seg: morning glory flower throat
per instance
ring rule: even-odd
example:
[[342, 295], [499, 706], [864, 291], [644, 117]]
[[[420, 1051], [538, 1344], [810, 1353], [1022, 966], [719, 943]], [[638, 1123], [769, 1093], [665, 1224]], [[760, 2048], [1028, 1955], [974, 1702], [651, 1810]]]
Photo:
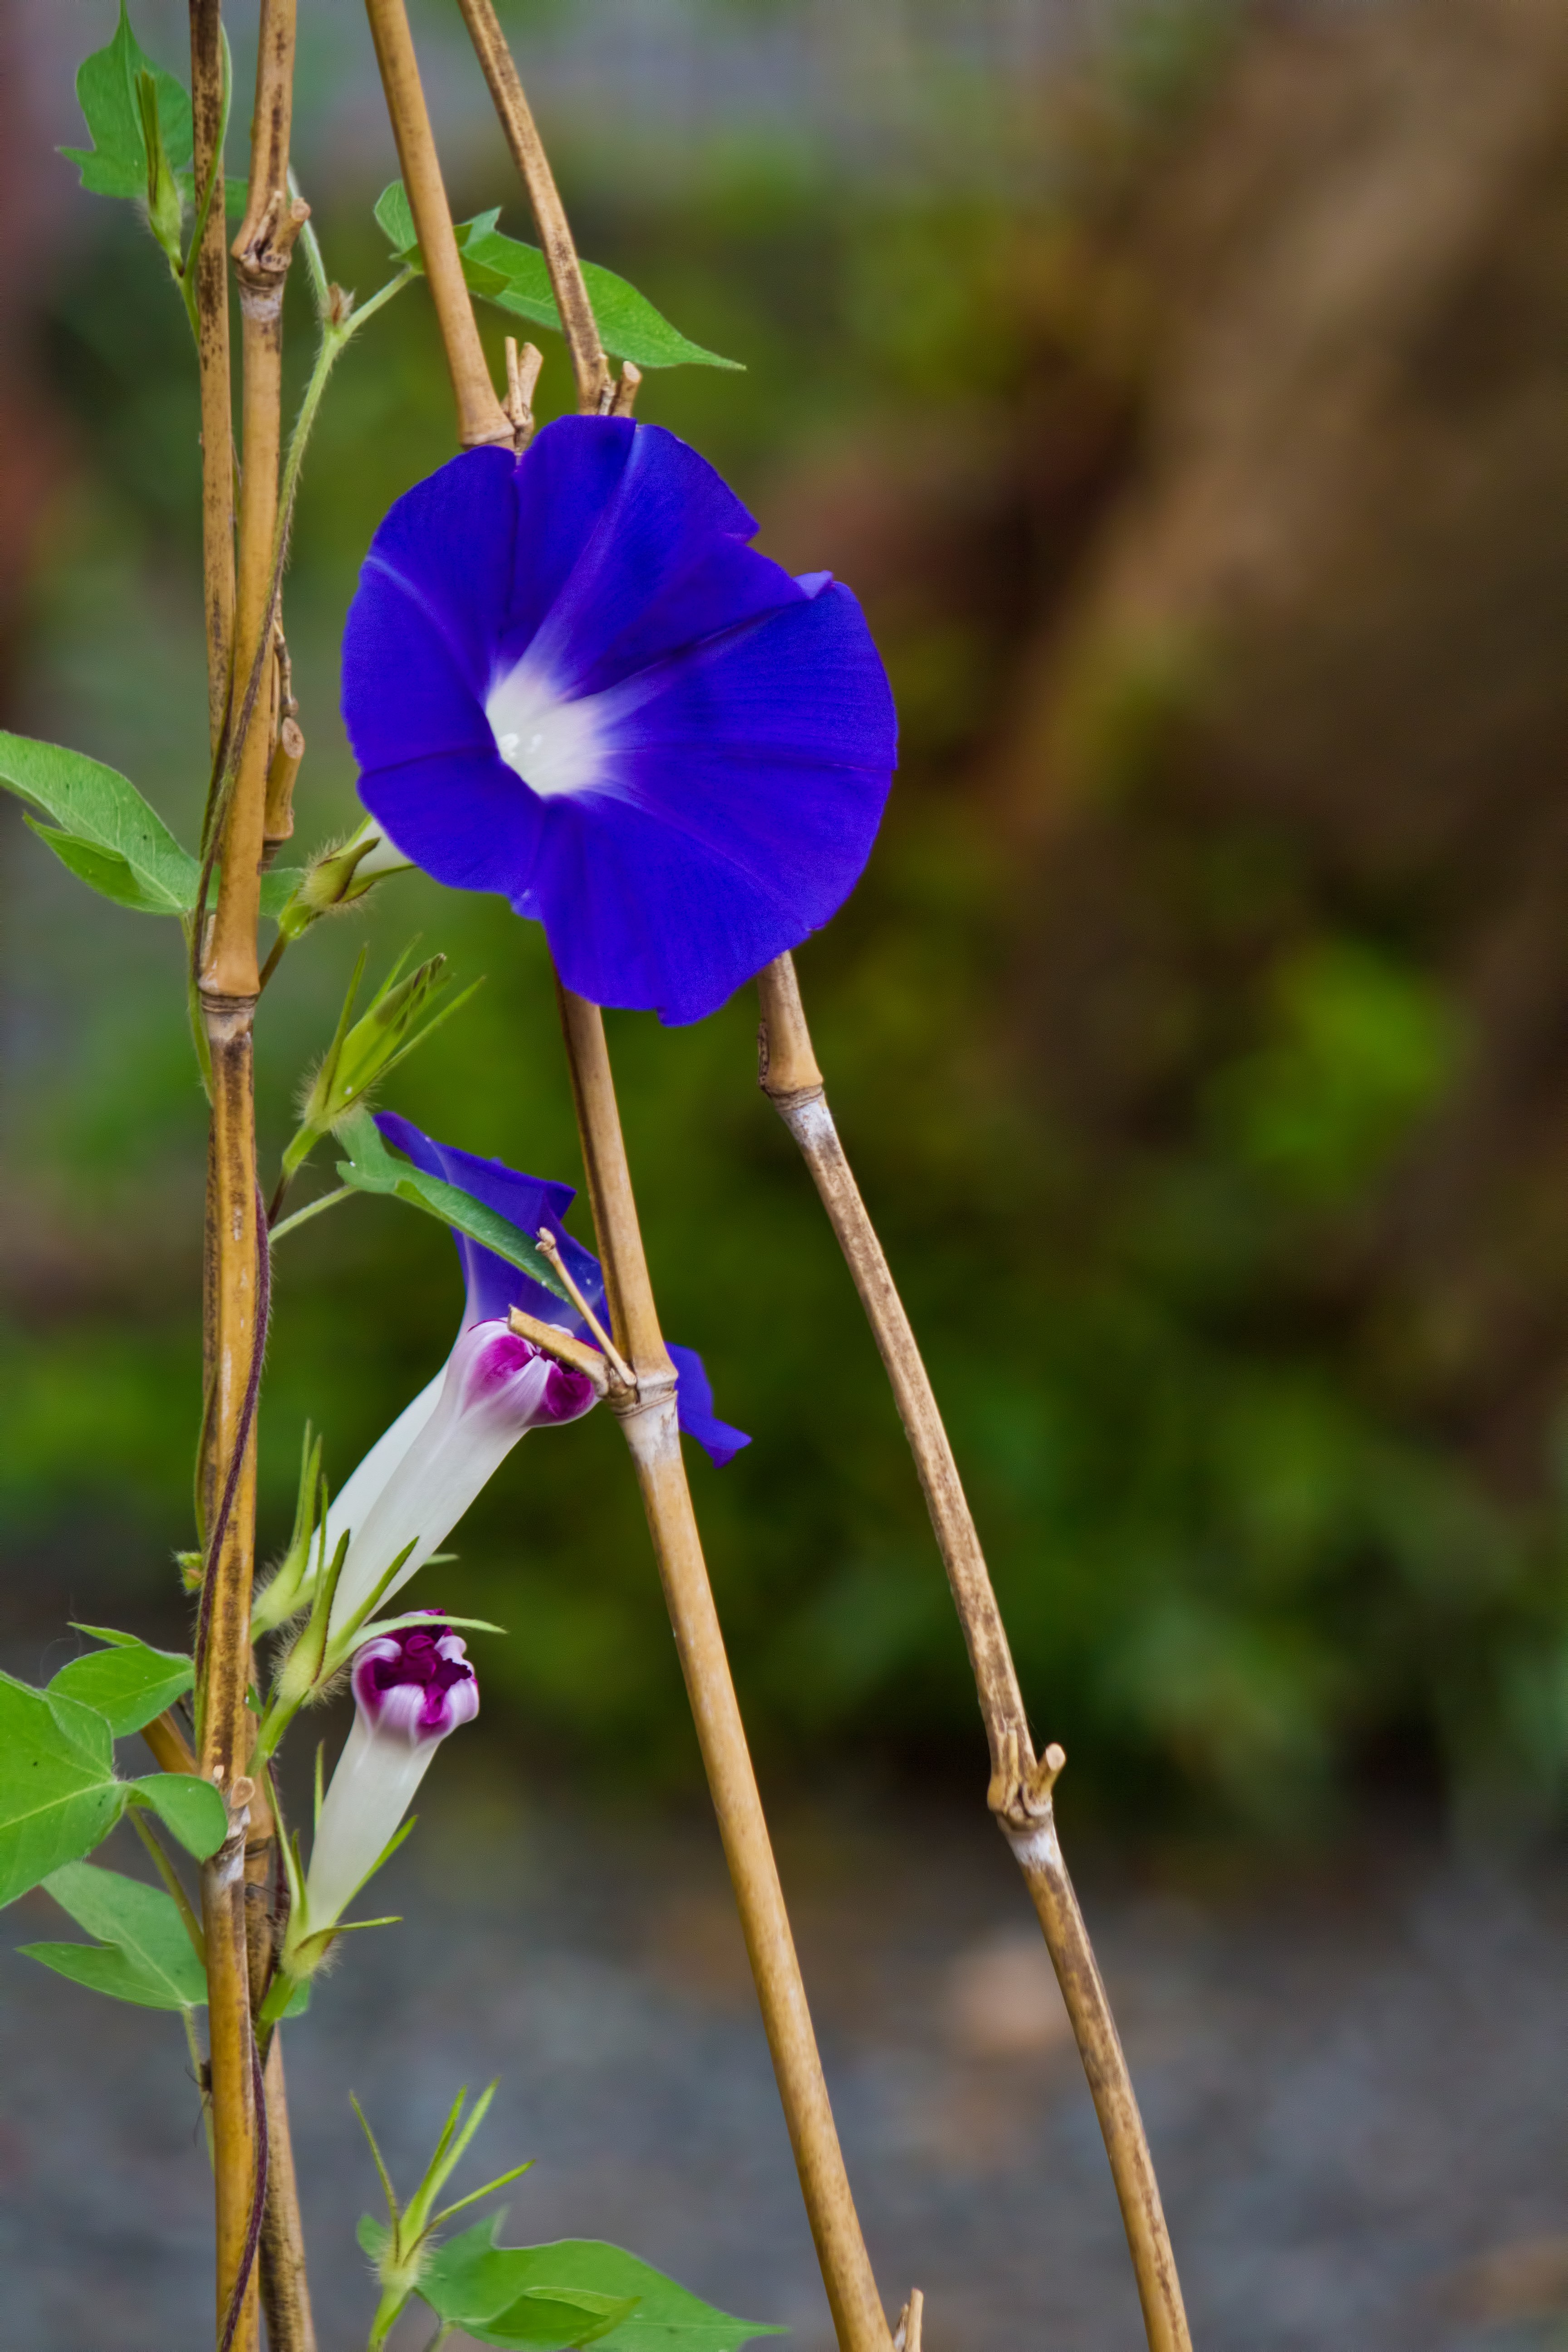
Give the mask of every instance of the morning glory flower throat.
[[521, 914], [542, 921], [563, 982], [599, 1004], [657, 1010], [668, 1024], [696, 1021], [837, 910], [865, 867], [896, 761], [896, 719], [887, 677], [855, 597], [826, 572], [795, 578], [748, 545], [757, 524], [705, 460], [666, 430], [624, 419], [567, 417], [546, 427], [520, 459], [494, 447], [466, 452], [398, 500], [375, 535], [347, 622], [342, 703], [366, 807], [402, 853], [446, 885], [502, 893]]
[[[514, 1305], [573, 1335], [592, 1339], [582, 1317], [560, 1297], [458, 1231], [454, 1233], [468, 1292], [460, 1332], [445, 1367], [384, 1433], [331, 1501], [326, 1523], [324, 1558], [331, 1559], [345, 1531], [350, 1538], [331, 1614], [333, 1630], [344, 1624], [397, 1564], [377, 1609], [400, 1590], [437, 1549], [527, 1430], [577, 1419], [595, 1402], [588, 1377], [557, 1362], [510, 1330], [507, 1319]], [[375, 1121], [384, 1138], [421, 1169], [465, 1192], [531, 1236], [546, 1227], [594, 1313], [606, 1318], [603, 1275], [596, 1256], [566, 1233], [562, 1221], [574, 1197], [574, 1187], [529, 1176], [437, 1142], [396, 1114], [384, 1113]], [[672, 1344], [679, 1425], [721, 1465], [751, 1440], [716, 1417], [705, 1369], [696, 1352]]]

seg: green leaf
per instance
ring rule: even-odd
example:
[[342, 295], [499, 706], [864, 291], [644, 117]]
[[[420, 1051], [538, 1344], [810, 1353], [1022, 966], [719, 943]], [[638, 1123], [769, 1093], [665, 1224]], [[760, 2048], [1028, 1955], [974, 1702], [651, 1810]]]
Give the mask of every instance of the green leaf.
[[369, 1113], [362, 1109], [340, 1123], [339, 1137], [353, 1157], [337, 1164], [342, 1181], [355, 1190], [394, 1196], [426, 1212], [449, 1227], [455, 1227], [531, 1276], [564, 1302], [566, 1295], [557, 1276], [530, 1236], [457, 1187], [428, 1175], [389, 1150]]
[[522, 2250], [495, 2246], [500, 2214], [454, 2239], [435, 2255], [417, 2290], [441, 2319], [488, 2345], [528, 2347], [531, 2352], [565, 2352], [565, 2348], [595, 2341], [616, 2352], [731, 2352], [755, 2336], [784, 2331], [722, 2314], [630, 2253], [599, 2241], [565, 2241]]
[[137, 73], [149, 72], [155, 87], [157, 116], [167, 162], [176, 171], [189, 171], [194, 156], [190, 99], [178, 81], [147, 58], [133, 37], [123, 0], [112, 41], [85, 59], [77, 77], [77, 95], [93, 146], [88, 151], [62, 147], [59, 152], [80, 167], [80, 184], [90, 193], [119, 198], [145, 198], [148, 192], [148, 156], [136, 95]]
[[[712, 352], [684, 337], [628, 282], [600, 266], [583, 261], [583, 276], [605, 352], [647, 369], [698, 364], [739, 371], [742, 364]], [[544, 256], [539, 248], [504, 236], [494, 227], [500, 213], [492, 211], [456, 227], [464, 275], [472, 292], [512, 314], [560, 332], [560, 320]], [[414, 222], [401, 182], [389, 185], [376, 204], [375, 216], [400, 260], [422, 268]]]
[[222, 1799], [212, 1783], [187, 1773], [149, 1775], [128, 1784], [129, 1796], [146, 1804], [196, 1859], [205, 1861], [218, 1850], [227, 1832], [227, 1817]]
[[59, 1670], [47, 1687], [51, 1695], [63, 1694], [98, 1711], [107, 1721], [116, 1738], [140, 1730], [192, 1687], [194, 1675], [191, 1658], [153, 1648], [132, 1637], [82, 1625], [76, 1629], [113, 1645], [76, 1658]]
[[174, 1902], [168, 1893], [89, 1864], [72, 1863], [52, 1874], [45, 1883], [49, 1893], [80, 1926], [100, 1939], [97, 1944], [47, 1943], [20, 1948], [27, 1956], [90, 1989], [138, 2005], [166, 2010], [192, 2009], [205, 2004], [205, 1979]]
[[260, 912], [266, 919], [277, 921], [309, 870], [300, 866], [269, 868], [261, 877], [260, 895]]
[[[68, 869], [100, 894], [135, 911], [185, 917], [195, 908], [200, 864], [179, 842], [128, 778], [78, 751], [0, 731], [0, 787], [5, 787], [54, 822], [45, 826], [29, 814], [26, 822]], [[269, 869], [261, 881], [261, 913], [275, 921], [303, 877], [303, 867]]]
[[127, 1800], [126, 1785], [113, 1777], [111, 1730], [105, 1719], [65, 1694], [47, 1694], [0, 1674], [0, 1907], [11, 1902], [65, 1864], [89, 1854], [115, 1825]]
[[157, 913], [182, 914], [194, 908], [199, 867], [128, 779], [102, 763], [70, 750], [0, 731], [0, 783], [31, 803], [62, 829], [58, 833], [34, 826], [73, 872], [117, 902]]

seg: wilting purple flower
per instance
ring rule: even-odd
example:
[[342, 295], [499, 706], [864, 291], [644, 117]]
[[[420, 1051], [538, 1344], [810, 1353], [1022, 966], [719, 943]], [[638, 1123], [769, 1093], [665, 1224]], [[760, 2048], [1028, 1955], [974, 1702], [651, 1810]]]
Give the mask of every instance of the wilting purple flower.
[[[326, 1523], [325, 1557], [331, 1560], [345, 1530], [351, 1538], [332, 1605], [331, 1628], [342, 1629], [406, 1550], [383, 1601], [396, 1593], [442, 1543], [521, 1436], [531, 1428], [574, 1420], [591, 1409], [595, 1392], [587, 1377], [556, 1362], [509, 1330], [507, 1318], [513, 1305], [575, 1336], [591, 1337], [580, 1315], [551, 1291], [461, 1233], [454, 1232], [468, 1286], [462, 1327], [446, 1366], [383, 1434], [331, 1501]], [[384, 1139], [420, 1167], [481, 1202], [531, 1237], [547, 1226], [585, 1298], [603, 1320], [606, 1314], [602, 1270], [595, 1255], [565, 1232], [562, 1220], [575, 1195], [569, 1185], [536, 1179], [436, 1142], [397, 1114], [380, 1114], [376, 1121]], [[673, 1345], [679, 1425], [721, 1465], [751, 1441], [745, 1433], [715, 1418], [706, 1370], [695, 1351]]]
[[[498, 1160], [484, 1159], [439, 1143], [397, 1114], [382, 1113], [375, 1122], [384, 1138], [424, 1171], [458, 1188], [531, 1237], [547, 1228], [581, 1293], [606, 1328], [609, 1320], [602, 1267], [594, 1254], [566, 1232], [563, 1220], [575, 1196], [574, 1187], [522, 1175]], [[467, 1282], [466, 1320], [470, 1324], [505, 1318], [513, 1306], [590, 1342], [593, 1337], [581, 1315], [554, 1293], [464, 1234], [453, 1232]], [[721, 1466], [752, 1441], [746, 1433], [715, 1417], [710, 1385], [700, 1355], [689, 1349], [667, 1342], [678, 1376], [677, 1400], [679, 1426]]]
[[568, 417], [548, 426], [520, 460], [492, 447], [464, 453], [397, 501], [375, 535], [346, 625], [342, 702], [365, 804], [402, 852], [448, 886], [503, 893], [520, 913], [542, 921], [565, 985], [598, 1003], [658, 1010], [668, 1023], [695, 1021], [836, 912], [860, 876], [876, 833], [896, 759], [896, 719], [886, 676], [854, 595], [825, 572], [795, 578], [747, 545], [758, 526], [709, 465], [667, 430], [626, 420]]
[[332, 1607], [332, 1629], [341, 1628], [373, 1593], [401, 1554], [406, 1554], [381, 1598], [390, 1600], [440, 1545], [528, 1429], [578, 1418], [595, 1402], [593, 1385], [585, 1376], [557, 1363], [510, 1331], [503, 1318], [466, 1321], [445, 1367], [371, 1450], [331, 1503], [327, 1520], [326, 1556], [331, 1560], [344, 1529], [353, 1531]]
[[479, 1713], [479, 1686], [463, 1643], [433, 1611], [426, 1624], [379, 1637], [358, 1650], [351, 1671], [356, 1717], [325, 1796], [313, 1843], [306, 1886], [304, 1931], [311, 1935], [335, 1924], [374, 1868], [403, 1819], [441, 1740]]

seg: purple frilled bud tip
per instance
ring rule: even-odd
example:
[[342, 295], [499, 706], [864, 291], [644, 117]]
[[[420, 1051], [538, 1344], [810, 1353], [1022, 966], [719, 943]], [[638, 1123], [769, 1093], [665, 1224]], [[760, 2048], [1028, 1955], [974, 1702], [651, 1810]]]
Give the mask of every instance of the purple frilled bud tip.
[[467, 1660], [465, 1643], [434, 1616], [430, 1627], [405, 1628], [367, 1643], [355, 1655], [351, 1678], [356, 1706], [378, 1738], [401, 1739], [413, 1747], [440, 1740], [463, 1723], [472, 1720], [479, 1711], [478, 1680]]
[[502, 893], [521, 914], [542, 921], [564, 984], [599, 1004], [656, 1010], [669, 1024], [700, 1019], [765, 964], [827, 920], [853, 888], [870, 852], [896, 761], [896, 716], [885, 672], [855, 596], [826, 573], [794, 578], [748, 545], [757, 524], [704, 459], [666, 430], [625, 420], [571, 417], [546, 427], [520, 459], [495, 448], [466, 452], [398, 500], [375, 535], [347, 622], [343, 653], [343, 709], [366, 807], [402, 853], [446, 885]]
[[[602, 1324], [609, 1320], [602, 1266], [592, 1252], [566, 1232], [563, 1220], [575, 1195], [572, 1186], [526, 1176], [504, 1165], [439, 1143], [397, 1114], [384, 1113], [375, 1117], [382, 1137], [426, 1174], [437, 1176], [486, 1206], [531, 1239], [547, 1228], [579, 1290]], [[553, 1292], [460, 1231], [453, 1231], [467, 1281], [467, 1320], [473, 1326], [505, 1320], [513, 1306], [593, 1344], [593, 1335], [583, 1317]], [[699, 1354], [670, 1342], [668, 1349], [678, 1372], [677, 1402], [680, 1428], [721, 1465], [752, 1442], [745, 1433], [716, 1417], [710, 1383]], [[589, 1385], [582, 1375], [565, 1374], [586, 1391]], [[572, 1412], [586, 1409], [592, 1392]]]
[[374, 1639], [356, 1653], [352, 1668], [356, 1717], [323, 1801], [306, 1880], [303, 1916], [289, 1931], [295, 1948], [338, 1920], [384, 1855], [442, 1739], [479, 1713], [479, 1685], [462, 1642], [434, 1612], [426, 1622]]
[[460, 1333], [443, 1371], [384, 1434], [336, 1496], [328, 1514], [325, 1547], [330, 1560], [344, 1530], [351, 1536], [332, 1606], [332, 1627], [345, 1626], [396, 1563], [396, 1574], [381, 1592], [378, 1608], [397, 1592], [442, 1543], [527, 1430], [573, 1420], [592, 1407], [595, 1391], [586, 1376], [563, 1366], [510, 1331], [503, 1315], [468, 1322]]

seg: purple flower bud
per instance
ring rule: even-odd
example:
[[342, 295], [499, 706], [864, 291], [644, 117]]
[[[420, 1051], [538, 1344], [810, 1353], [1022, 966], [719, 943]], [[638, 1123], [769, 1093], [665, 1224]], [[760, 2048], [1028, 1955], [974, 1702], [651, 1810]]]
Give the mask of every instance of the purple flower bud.
[[473, 1719], [479, 1708], [477, 1679], [466, 1658], [466, 1644], [432, 1612], [430, 1628], [405, 1628], [366, 1643], [354, 1656], [351, 1679], [356, 1704], [378, 1736], [399, 1738], [414, 1747], [441, 1740], [460, 1724]]
[[512, 1334], [503, 1320], [472, 1324], [461, 1333], [443, 1373], [389, 1430], [350, 1480], [329, 1513], [326, 1541], [329, 1559], [346, 1527], [353, 1531], [331, 1614], [334, 1630], [347, 1624], [401, 1554], [413, 1545], [382, 1600], [389, 1599], [440, 1545], [521, 1437], [531, 1427], [571, 1421], [588, 1410], [595, 1396], [592, 1382]]
[[434, 1612], [426, 1623], [375, 1638], [356, 1654], [351, 1673], [357, 1715], [321, 1810], [306, 1885], [302, 1932], [312, 1935], [335, 1924], [378, 1863], [399, 1826], [441, 1740], [479, 1711], [478, 1681], [466, 1658], [466, 1645]]

